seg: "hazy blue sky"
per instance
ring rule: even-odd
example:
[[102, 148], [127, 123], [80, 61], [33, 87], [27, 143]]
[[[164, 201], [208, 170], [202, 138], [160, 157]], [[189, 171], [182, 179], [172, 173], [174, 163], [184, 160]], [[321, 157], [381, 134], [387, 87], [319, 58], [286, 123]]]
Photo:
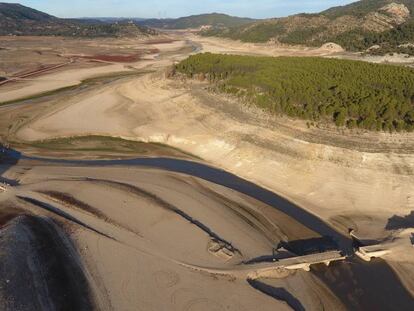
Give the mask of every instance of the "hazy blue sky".
[[176, 17], [202, 13], [219, 12], [240, 16], [244, 16], [260, 18], [285, 16], [290, 14], [304, 12], [317, 12], [333, 6], [348, 4], [357, 0], [20, 0], [0, 0], [0, 2], [19, 2], [24, 5], [61, 17], [110, 16], [139, 17]]

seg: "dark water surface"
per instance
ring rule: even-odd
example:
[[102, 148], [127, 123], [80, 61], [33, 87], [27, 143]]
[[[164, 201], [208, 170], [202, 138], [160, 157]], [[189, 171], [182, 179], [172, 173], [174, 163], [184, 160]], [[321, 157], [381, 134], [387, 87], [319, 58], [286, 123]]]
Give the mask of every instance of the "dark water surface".
[[350, 258], [345, 261], [332, 263], [328, 268], [324, 265], [317, 265], [312, 267], [312, 273], [316, 276], [331, 289], [334, 294], [338, 297], [349, 310], [374, 311], [401, 310], [414, 310], [414, 299], [402, 284], [397, 276], [390, 266], [383, 259], [374, 259], [370, 262], [366, 262], [356, 257]]
[[[198, 162], [168, 158], [142, 158], [123, 160], [78, 160], [46, 159], [19, 155], [20, 159], [40, 161], [40, 165], [57, 164], [93, 166], [138, 166], [151, 167], [191, 175], [237, 191], [269, 205], [290, 216], [307, 227], [323, 236], [331, 238], [346, 255], [353, 255], [352, 239], [338, 232], [315, 215], [297, 206], [291, 202], [276, 194], [255, 184], [230, 173]], [[404, 287], [389, 265], [384, 260], [373, 260], [370, 264], [356, 258], [352, 257], [345, 261], [333, 263], [328, 267], [324, 265], [312, 266], [312, 273], [328, 286], [349, 310], [400, 310], [414, 310], [414, 299]], [[16, 153], [9, 152], [9, 156], [16, 156]]]

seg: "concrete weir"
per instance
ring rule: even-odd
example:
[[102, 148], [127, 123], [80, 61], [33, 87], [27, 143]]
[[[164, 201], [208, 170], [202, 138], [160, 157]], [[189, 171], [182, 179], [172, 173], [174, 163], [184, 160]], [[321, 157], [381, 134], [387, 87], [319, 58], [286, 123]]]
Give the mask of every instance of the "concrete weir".
[[347, 256], [343, 256], [340, 251], [329, 251], [331, 252], [320, 253], [291, 258], [285, 259], [281, 261], [285, 266], [286, 269], [291, 270], [302, 269], [306, 271], [310, 271], [310, 265], [323, 263], [328, 267], [332, 261], [336, 261], [345, 260]]
[[369, 246], [364, 246], [359, 248], [355, 253], [356, 255], [365, 261], [371, 261], [372, 258], [380, 258], [390, 253], [391, 251], [392, 250], [388, 249], [383, 245], [373, 245]]
[[248, 274], [248, 278], [252, 279], [256, 279], [262, 277], [268, 277], [272, 275], [275, 271], [283, 269], [290, 270], [301, 270], [310, 271], [311, 265], [318, 264], [322, 263], [328, 266], [331, 262], [345, 260], [346, 256], [343, 255], [341, 251], [330, 251], [326, 252], [307, 255], [287, 258], [275, 261], [275, 262], [260, 264], [253, 266]]
[[344, 260], [348, 257], [338, 250], [321, 253], [317, 253], [308, 255], [290, 257], [273, 261], [274, 262], [264, 262], [237, 266], [235, 269], [223, 269], [211, 268], [189, 265], [181, 262], [178, 264], [196, 271], [206, 272], [211, 274], [218, 275], [236, 277], [236, 278], [253, 280], [261, 278], [279, 278], [288, 276], [290, 270], [301, 270], [310, 271], [311, 265], [324, 264], [328, 266], [331, 262]]
[[351, 230], [350, 233], [351, 237], [361, 245], [356, 249], [355, 254], [357, 256], [363, 260], [369, 262], [373, 258], [380, 258], [390, 253], [391, 253], [391, 248], [392, 248], [391, 244], [383, 244], [367, 245], [363, 245], [363, 243], [359, 237], [357, 236], [353, 230]]

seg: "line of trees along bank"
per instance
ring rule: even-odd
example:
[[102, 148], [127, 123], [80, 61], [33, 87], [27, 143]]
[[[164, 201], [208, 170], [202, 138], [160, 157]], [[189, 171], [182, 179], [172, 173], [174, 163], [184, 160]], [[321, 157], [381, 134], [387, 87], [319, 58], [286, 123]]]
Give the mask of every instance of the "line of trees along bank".
[[225, 55], [205, 53], [192, 56], [176, 65], [175, 70], [191, 78], [197, 75], [209, 80], [221, 91], [249, 99], [257, 105], [275, 114], [284, 114], [289, 116], [317, 122], [334, 122], [338, 127], [359, 128], [380, 131], [414, 131], [414, 71], [410, 68], [395, 66], [374, 64], [356, 61], [307, 57], [264, 57]]

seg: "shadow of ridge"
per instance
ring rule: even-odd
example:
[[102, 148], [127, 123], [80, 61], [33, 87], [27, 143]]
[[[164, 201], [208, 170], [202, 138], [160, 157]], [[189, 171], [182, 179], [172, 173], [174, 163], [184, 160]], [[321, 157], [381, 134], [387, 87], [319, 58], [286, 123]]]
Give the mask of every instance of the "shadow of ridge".
[[389, 218], [387, 223], [385, 227], [386, 230], [394, 230], [403, 229], [414, 228], [414, 211], [411, 211], [410, 214], [409, 214], [405, 216], [401, 216], [395, 215]]
[[33, 198], [17, 195], [17, 198], [25, 202], [29, 203], [38, 207], [42, 209], [46, 210], [63, 218], [78, 225], [96, 233], [109, 239], [115, 240], [116, 239], [86, 224], [67, 213], [47, 203], [37, 200]]
[[72, 241], [56, 222], [49, 218], [24, 214], [16, 217], [8, 222], [0, 231], [0, 263], [0, 292], [1, 310], [75, 310], [84, 311], [96, 309], [95, 305], [94, 296], [77, 251]]
[[25, 210], [19, 207], [13, 203], [9, 201], [5, 201], [7, 202], [2, 202], [0, 210], [0, 230], [5, 226], [12, 220], [18, 216], [27, 214], [29, 213]]
[[290, 293], [284, 288], [279, 288], [269, 285], [257, 280], [252, 280], [248, 279], [247, 281], [252, 287], [261, 292], [277, 300], [286, 302], [293, 310], [298, 311], [305, 311], [306, 309], [299, 300]]
[[18, 181], [10, 179], [3, 177], [3, 176], [10, 168], [11, 167], [17, 164], [22, 157], [22, 154], [16, 150], [8, 148], [7, 148], [2, 144], [0, 142], [0, 183], [5, 183], [13, 186], [17, 186], [19, 183]]
[[262, 255], [248, 260], [243, 262], [244, 265], [250, 265], [260, 263], [268, 262], [272, 262], [277, 259], [280, 259], [272, 255]]
[[249, 260], [243, 263], [246, 264], [252, 264], [264, 262], [271, 262], [283, 259], [320, 253], [323, 253], [331, 251], [337, 251], [338, 247], [337, 243], [329, 236], [324, 236], [324, 237], [287, 241], [281, 241], [277, 246], [272, 255], [263, 255]]
[[290, 252], [299, 256], [307, 255], [317, 253], [322, 253], [324, 252], [338, 250], [338, 246], [336, 242], [329, 236], [306, 239], [287, 241], [281, 241], [278, 246], [278, 248], [282, 248], [287, 250]]

